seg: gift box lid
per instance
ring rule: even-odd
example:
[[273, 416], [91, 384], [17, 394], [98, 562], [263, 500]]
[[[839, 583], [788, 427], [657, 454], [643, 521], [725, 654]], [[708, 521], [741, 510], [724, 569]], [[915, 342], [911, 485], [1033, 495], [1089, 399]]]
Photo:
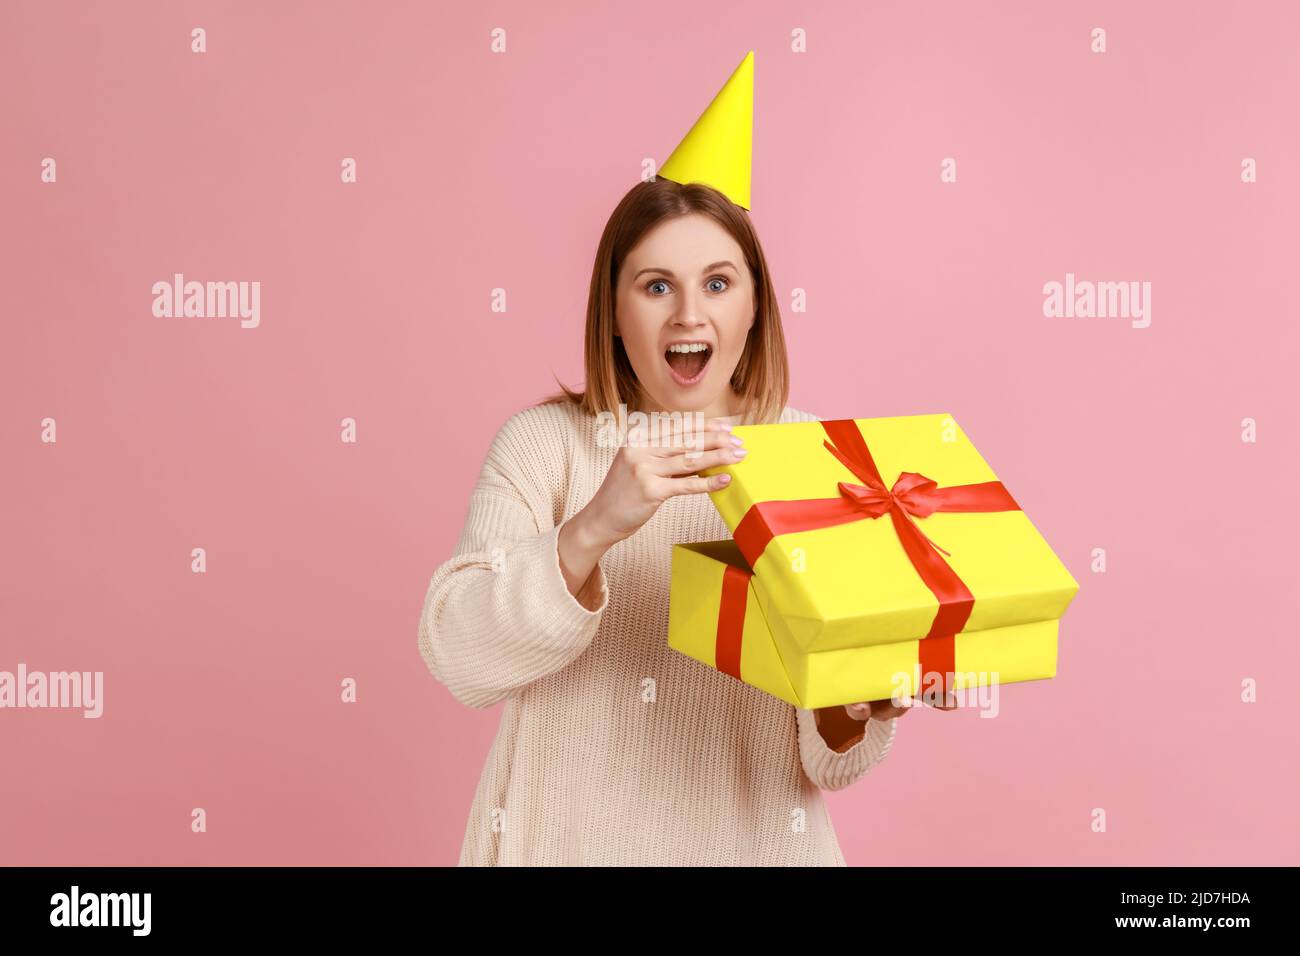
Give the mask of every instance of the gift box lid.
[[735, 426], [749, 453], [741, 462], [702, 470], [702, 476], [727, 471], [732, 482], [709, 495], [760, 583], [765, 597], [799, 646], [812, 651], [889, 643], [1060, 618], [1078, 590], [1078, 584], [950, 414], [937, 414]]

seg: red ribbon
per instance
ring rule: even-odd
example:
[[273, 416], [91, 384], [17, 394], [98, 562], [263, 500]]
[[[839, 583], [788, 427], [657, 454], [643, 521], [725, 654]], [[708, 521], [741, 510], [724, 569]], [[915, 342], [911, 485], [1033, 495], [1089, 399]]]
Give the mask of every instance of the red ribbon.
[[741, 680], [741, 651], [748, 590], [751, 572], [727, 565], [724, 570], [719, 617], [716, 636], [715, 659], [716, 669]]
[[[945, 675], [945, 695], [948, 690], [948, 675], [955, 671], [954, 636], [964, 629], [973, 608], [973, 595], [939, 553], [949, 554], [928, 538], [914, 521], [937, 512], [954, 513], [995, 512], [1022, 510], [1001, 482], [995, 481], [939, 488], [934, 480], [918, 473], [902, 472], [892, 487], [887, 489], [855, 419], [821, 421], [829, 439], [822, 444], [863, 483], [838, 482], [839, 496], [832, 498], [755, 502], [737, 526], [732, 536], [752, 569], [772, 538], [780, 534], [816, 529], [889, 514], [900, 542], [918, 573], [940, 604], [929, 630], [920, 643], [922, 674], [936, 672]], [[727, 648], [735, 663], [734, 676], [739, 677], [739, 640]], [[734, 603], [729, 610], [729, 626], [736, 628]], [[743, 627], [744, 594], [741, 590], [739, 626]], [[719, 647], [722, 651], [723, 619], [719, 619]], [[724, 577], [724, 609], [730, 604]], [[731, 597], [739, 585], [732, 583]]]

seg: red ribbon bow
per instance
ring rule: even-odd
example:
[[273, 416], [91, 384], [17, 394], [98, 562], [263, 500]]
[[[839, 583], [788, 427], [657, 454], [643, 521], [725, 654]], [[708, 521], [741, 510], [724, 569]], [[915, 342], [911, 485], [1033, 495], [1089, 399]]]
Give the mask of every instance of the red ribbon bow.
[[[877, 518], [894, 507], [916, 517], [927, 517], [938, 509], [932, 499], [927, 497], [924, 492], [937, 490], [937, 483], [923, 475], [903, 471], [890, 490], [884, 489], [883, 484], [878, 488], [844, 482], [837, 483], [841, 494], [857, 504], [858, 508], [872, 518]], [[917, 527], [918, 531], [932, 546], [946, 555], [951, 555], [932, 541]], [[825, 446], [838, 456], [838, 450], [829, 442], [824, 442]], [[916, 494], [912, 494], [913, 489], [922, 489]]]
[[[863, 484], [839, 482], [837, 498], [765, 501], [753, 504], [732, 534], [751, 570], [775, 535], [816, 529], [889, 514], [903, 549], [922, 579], [939, 601], [938, 612], [920, 645], [923, 674], [933, 672], [949, 675], [955, 670], [953, 636], [963, 630], [973, 608], [973, 595], [939, 553], [951, 556], [927, 537], [914, 520], [939, 512], [997, 512], [1021, 509], [1000, 481], [943, 487], [919, 473], [902, 472], [892, 487], [887, 489], [855, 419], [821, 421], [830, 440], [822, 442]], [[725, 617], [731, 618], [727, 649], [723, 647], [723, 623], [720, 617], [718, 660], [735, 661], [737, 678], [739, 658], [733, 608]], [[732, 601], [738, 594], [737, 581], [730, 590]], [[730, 603], [724, 588], [724, 603]]]

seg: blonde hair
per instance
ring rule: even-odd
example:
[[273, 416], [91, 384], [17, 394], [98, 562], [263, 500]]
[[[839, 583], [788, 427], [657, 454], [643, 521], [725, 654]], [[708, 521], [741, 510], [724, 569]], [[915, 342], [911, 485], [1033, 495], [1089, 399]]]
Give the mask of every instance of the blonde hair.
[[619, 337], [615, 335], [615, 297], [619, 271], [626, 257], [648, 231], [663, 220], [695, 213], [705, 214], [721, 225], [741, 247], [753, 281], [757, 315], [729, 384], [741, 401], [741, 423], [776, 422], [789, 397], [788, 359], [777, 299], [762, 248], [747, 212], [711, 186], [697, 183], [683, 184], [660, 178], [633, 185], [611, 214], [598, 245], [589, 291], [585, 337], [585, 389], [576, 392], [557, 380], [561, 390], [535, 403], [568, 402], [595, 416], [604, 411], [616, 414], [620, 403], [632, 407], [642, 389]]

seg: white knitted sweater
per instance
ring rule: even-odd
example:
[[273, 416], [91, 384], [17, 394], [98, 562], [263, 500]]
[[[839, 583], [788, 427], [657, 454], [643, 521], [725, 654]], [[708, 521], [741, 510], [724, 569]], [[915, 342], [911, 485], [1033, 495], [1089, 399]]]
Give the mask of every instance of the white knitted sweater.
[[[707, 494], [673, 496], [638, 531], [606, 552], [579, 601], [568, 590], [558, 563], [557, 536], [561, 524], [592, 500], [618, 449], [598, 446], [597, 419], [568, 404], [554, 403], [518, 411], [501, 426], [485, 458], [455, 554], [433, 573], [422, 611], [417, 640], [424, 662], [458, 701], [479, 709], [505, 701], [499, 728], [474, 795], [459, 865], [846, 865], [820, 789], [838, 790], [861, 778], [889, 752], [899, 719], [868, 720], [862, 740], [841, 754], [827, 747], [812, 715], [667, 647], [671, 545], [731, 537]], [[786, 407], [779, 421], [816, 421], [818, 417]]]

